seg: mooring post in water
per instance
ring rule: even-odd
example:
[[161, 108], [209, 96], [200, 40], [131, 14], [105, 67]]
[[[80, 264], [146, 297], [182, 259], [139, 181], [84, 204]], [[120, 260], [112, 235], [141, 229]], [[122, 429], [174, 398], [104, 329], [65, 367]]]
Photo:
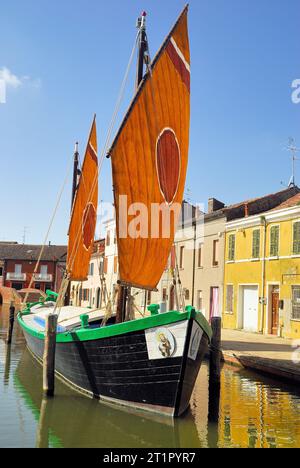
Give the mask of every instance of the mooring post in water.
[[13, 329], [14, 325], [15, 315], [15, 308], [13, 304], [13, 302], [11, 302], [9, 310], [9, 320], [7, 334], [6, 342], [7, 344], [11, 344], [12, 340]]
[[212, 333], [213, 331], [212, 338], [210, 348], [210, 380], [216, 383], [220, 383], [221, 365], [221, 327], [222, 321], [221, 317], [212, 317], [211, 322]]
[[212, 333], [213, 331], [212, 338], [210, 348], [210, 357], [209, 380], [209, 411], [208, 418], [210, 423], [218, 423], [219, 417], [220, 391], [221, 362], [221, 329], [222, 319], [219, 317], [212, 317], [211, 322]]
[[45, 336], [44, 348], [43, 361], [43, 392], [45, 396], [50, 396], [50, 397], [54, 395], [55, 377], [55, 361], [56, 339], [56, 335], [58, 315], [54, 314], [49, 314], [46, 319]]
[[49, 406], [48, 406], [50, 403], [48, 399], [44, 398], [43, 398], [41, 403], [40, 412], [39, 423], [37, 429], [36, 448], [48, 448], [49, 446]]

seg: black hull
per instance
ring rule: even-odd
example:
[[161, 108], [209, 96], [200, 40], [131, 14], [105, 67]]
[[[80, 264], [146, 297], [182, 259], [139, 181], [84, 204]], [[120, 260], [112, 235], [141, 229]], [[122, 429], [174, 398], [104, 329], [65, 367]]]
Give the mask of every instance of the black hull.
[[[202, 334], [197, 353], [192, 360], [189, 356], [190, 341], [194, 320], [190, 319], [187, 324], [186, 338], [182, 356], [158, 359], [149, 359], [145, 331], [132, 332], [124, 335], [90, 341], [74, 341], [67, 343], [57, 343], [55, 368], [57, 375], [78, 390], [100, 400], [173, 416], [179, 416], [188, 408], [190, 399], [198, 373], [208, 345], [208, 339], [205, 333]], [[27, 345], [30, 350], [40, 361], [43, 357], [44, 341], [30, 334], [24, 330]]]
[[23, 354], [16, 371], [14, 382], [20, 398], [38, 422], [36, 446], [41, 448], [50, 447], [95, 447], [112, 448], [116, 447], [145, 448], [186, 448], [199, 447], [199, 439], [194, 418], [190, 412], [186, 413], [183, 419], [174, 419], [150, 413], [140, 412], [123, 407], [101, 404], [94, 400], [87, 398], [78, 398], [78, 394], [58, 379], [55, 388], [56, 397], [52, 399], [43, 399], [41, 390], [42, 386], [42, 368], [35, 358], [26, 350]]

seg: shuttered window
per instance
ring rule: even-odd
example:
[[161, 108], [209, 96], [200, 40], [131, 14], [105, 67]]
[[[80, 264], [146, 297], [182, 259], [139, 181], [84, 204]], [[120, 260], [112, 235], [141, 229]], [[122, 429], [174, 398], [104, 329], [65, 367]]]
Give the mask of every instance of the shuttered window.
[[106, 245], [107, 247], [110, 246], [110, 231], [107, 231], [106, 241]]
[[296, 320], [300, 320], [300, 286], [292, 286], [292, 319]]
[[279, 226], [272, 226], [270, 230], [270, 257], [277, 257], [279, 253]]
[[213, 240], [213, 266], [218, 266], [219, 264], [219, 241], [217, 240]]
[[184, 246], [181, 246], [180, 249], [180, 259], [179, 263], [180, 269], [183, 269], [184, 267]]
[[252, 258], [259, 258], [260, 256], [260, 230], [258, 229], [254, 229], [252, 235]]
[[226, 312], [228, 312], [232, 313], [233, 311], [233, 285], [227, 285], [226, 290]]
[[300, 254], [300, 222], [295, 222], [293, 226], [293, 254], [298, 255]]
[[114, 259], [114, 273], [117, 273], [118, 269], [118, 256], [115, 256]]
[[203, 263], [202, 248], [202, 244], [199, 244], [198, 249], [198, 268], [202, 268], [203, 267]]
[[106, 256], [104, 259], [104, 265], [103, 270], [104, 274], [107, 274], [108, 272], [108, 259]]
[[231, 234], [229, 235], [228, 248], [228, 260], [230, 261], [234, 261], [235, 259], [235, 234]]
[[202, 290], [198, 290], [197, 293], [197, 307], [199, 311], [202, 311], [203, 305], [203, 294]]

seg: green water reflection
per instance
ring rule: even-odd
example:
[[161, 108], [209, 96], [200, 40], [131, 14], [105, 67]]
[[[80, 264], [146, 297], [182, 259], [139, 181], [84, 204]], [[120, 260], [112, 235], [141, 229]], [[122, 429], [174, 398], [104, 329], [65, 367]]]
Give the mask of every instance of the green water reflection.
[[54, 399], [43, 400], [41, 392], [42, 384], [42, 374], [41, 367], [25, 348], [21, 330], [16, 324], [11, 349], [4, 344], [8, 318], [8, 310], [4, 307], [0, 313], [0, 447], [143, 447], [148, 448], [201, 447], [300, 447], [300, 392], [296, 392], [295, 388], [274, 382], [246, 371], [225, 367], [222, 372], [221, 387], [219, 398], [217, 392], [208, 390], [208, 371], [206, 363], [202, 367], [191, 402], [191, 408], [184, 418], [173, 421], [165, 417], [142, 415], [108, 406], [84, 397], [70, 389], [58, 380], [56, 384], [56, 395]]

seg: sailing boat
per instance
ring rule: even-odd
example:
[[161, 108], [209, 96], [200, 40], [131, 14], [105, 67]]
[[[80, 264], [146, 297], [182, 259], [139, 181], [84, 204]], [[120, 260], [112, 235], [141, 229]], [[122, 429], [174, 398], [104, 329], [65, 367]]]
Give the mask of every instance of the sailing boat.
[[[188, 407], [195, 382], [211, 336], [211, 328], [203, 315], [192, 306], [159, 314], [159, 305], [149, 305], [150, 316], [137, 319], [130, 314], [131, 287], [148, 291], [155, 289], [163, 273], [174, 242], [175, 228], [171, 228], [167, 237], [159, 226], [157, 236], [123, 236], [124, 226], [128, 227], [133, 217], [122, 212], [122, 197], [127, 197], [128, 204], [140, 203], [148, 209], [150, 226], [161, 218], [151, 211], [153, 205], [162, 205], [171, 212], [174, 205], [182, 203], [188, 160], [190, 111], [190, 60], [187, 19], [188, 5], [183, 11], [150, 65], [144, 13], [139, 20], [139, 56], [137, 74], [137, 88], [134, 98], [107, 155], [111, 159], [116, 213], [119, 269], [119, 294], [116, 314], [70, 306], [63, 307], [63, 300], [70, 280], [84, 281], [87, 276], [95, 231], [98, 191], [97, 143], [95, 118], [91, 129], [79, 182], [75, 192], [69, 235], [67, 273], [58, 298], [50, 295], [45, 302], [29, 306], [18, 317], [30, 350], [40, 361], [43, 356], [46, 314], [58, 311], [59, 316], [56, 340], [56, 357], [55, 368], [57, 375], [78, 390], [103, 401], [175, 417], [183, 414]], [[143, 67], [146, 62], [148, 69], [144, 75]]]

